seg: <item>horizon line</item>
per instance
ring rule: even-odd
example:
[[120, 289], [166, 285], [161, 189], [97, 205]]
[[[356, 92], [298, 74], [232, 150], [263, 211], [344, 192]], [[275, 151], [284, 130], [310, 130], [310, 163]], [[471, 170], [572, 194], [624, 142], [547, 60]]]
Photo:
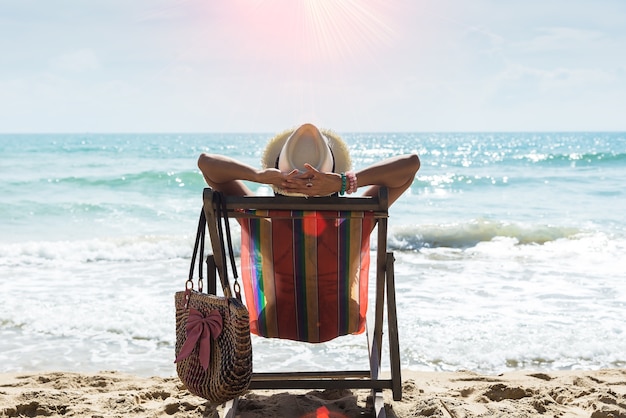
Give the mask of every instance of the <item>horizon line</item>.
[[[0, 132], [0, 135], [102, 135], [131, 135], [135, 134], [152, 135], [202, 135], [225, 134], [264, 134], [273, 135], [277, 132], [265, 131], [33, 131], [25, 132]], [[482, 134], [505, 133], [626, 133], [626, 128], [619, 130], [546, 130], [413, 130], [382, 130], [364, 131], [348, 130], [342, 131], [331, 129], [335, 132], [341, 132], [345, 134], [405, 134], [409, 133], [432, 134]]]

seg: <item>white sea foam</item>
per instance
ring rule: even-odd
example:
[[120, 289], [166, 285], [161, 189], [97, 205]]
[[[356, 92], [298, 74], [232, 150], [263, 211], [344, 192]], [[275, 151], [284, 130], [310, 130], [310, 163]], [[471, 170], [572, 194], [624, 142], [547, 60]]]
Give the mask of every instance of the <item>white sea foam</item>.
[[[431, 248], [470, 248], [494, 241], [514, 243], [516, 245], [543, 245], [558, 242], [560, 247], [580, 252], [583, 257], [590, 251], [607, 247], [613, 251], [620, 241], [600, 232], [592, 233], [578, 228], [553, 226], [540, 224], [536, 225], [509, 223], [477, 219], [465, 223], [404, 225], [391, 225], [389, 230], [388, 249], [404, 251]], [[189, 234], [184, 235], [153, 235], [106, 237], [68, 241], [32, 241], [8, 243], [0, 243], [0, 266], [76, 263], [108, 262], [136, 262], [182, 258], [189, 258], [193, 245], [194, 236]], [[233, 240], [237, 256], [239, 247], [239, 225], [232, 220]], [[497, 247], [490, 246], [490, 251], [497, 251]], [[376, 243], [372, 238], [373, 249]], [[581, 248], [575, 249], [578, 244]]]
[[[626, 327], [620, 318], [626, 301], [619, 255], [624, 253], [625, 243], [598, 234], [557, 239], [543, 243], [520, 244], [516, 238], [496, 238], [471, 246], [423, 247], [418, 251], [396, 251], [396, 278], [403, 365], [409, 368], [447, 370], [462, 368], [493, 372], [524, 367], [542, 368], [615, 367], [625, 364], [624, 336]], [[142, 374], [172, 375], [173, 326], [173, 294], [184, 287], [192, 243], [189, 236], [55, 243], [26, 243], [1, 246], [3, 265], [0, 289], [0, 321], [6, 337], [0, 343], [0, 371], [54, 368], [81, 370], [119, 369]], [[366, 362], [365, 353], [356, 349], [358, 343], [365, 343], [362, 335], [317, 346], [300, 346], [291, 342], [255, 339], [255, 356], [260, 359], [282, 358], [283, 368], [294, 364], [303, 370], [340, 365], [346, 361]], [[339, 353], [330, 362], [324, 355], [330, 348], [340, 348]]]
[[135, 261], [164, 260], [190, 256], [194, 236], [186, 236], [150, 236], [107, 238], [97, 238], [85, 240], [69, 241], [41, 241], [0, 244], [0, 265], [9, 265], [53, 263], [88, 263], [100, 261], [130, 262]]

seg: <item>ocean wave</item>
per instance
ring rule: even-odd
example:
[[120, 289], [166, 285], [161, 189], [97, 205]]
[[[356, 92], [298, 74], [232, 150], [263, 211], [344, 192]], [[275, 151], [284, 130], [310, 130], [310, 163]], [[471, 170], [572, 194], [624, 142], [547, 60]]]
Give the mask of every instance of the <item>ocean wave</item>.
[[[187, 259], [191, 256], [194, 238], [191, 234], [178, 236], [143, 236], [60, 241], [37, 241], [0, 244], [0, 266], [31, 265], [55, 263], [137, 262], [158, 260]], [[459, 223], [424, 225], [408, 225], [393, 227], [389, 229], [388, 248], [392, 251], [418, 251], [424, 248], [444, 248], [465, 249], [474, 247], [481, 243], [494, 241], [500, 238], [510, 239], [517, 245], [540, 245], [559, 240], [570, 240], [579, 239], [586, 232], [578, 228], [543, 225], [529, 225], [483, 220], [474, 220], [464, 223]], [[233, 242], [235, 255], [239, 256], [240, 237], [238, 225], [233, 224]], [[376, 239], [372, 235], [372, 248], [376, 247]], [[210, 244], [207, 240], [206, 253], [210, 253]]]
[[54, 263], [86, 263], [109, 262], [135, 262], [161, 260], [167, 260], [190, 257], [193, 246], [193, 236], [141, 236], [139, 237], [127, 237], [83, 240], [65, 241], [36, 241], [4, 244], [0, 244], [0, 266], [31, 265]]
[[533, 152], [527, 154], [515, 156], [514, 159], [535, 163], [541, 166], [549, 166], [553, 165], [557, 166], [568, 165], [586, 166], [591, 165], [595, 166], [602, 165], [608, 165], [623, 164], [626, 160], [626, 153], [596, 152], [592, 152], [580, 153], [576, 152], [566, 153], [547, 153]]
[[418, 250], [422, 248], [436, 248], [440, 247], [455, 248], [466, 248], [473, 247], [482, 242], [488, 242], [498, 238], [512, 238], [520, 245], [530, 245], [534, 244], [541, 245], [551, 241], [574, 238], [583, 232], [580, 228], [543, 225], [527, 225], [478, 219], [463, 223], [456, 223], [427, 225], [401, 226], [393, 229], [389, 241], [390, 249], [401, 250]]
[[40, 187], [49, 188], [57, 186], [67, 186], [82, 189], [105, 188], [112, 189], [135, 188], [143, 190], [150, 187], [158, 188], [167, 187], [183, 187], [187, 186], [200, 187], [204, 186], [204, 180], [197, 170], [177, 171], [146, 170], [138, 172], [125, 172], [87, 175], [81, 176], [53, 177], [55, 178], [46, 177], [32, 178], [28, 180], [21, 179], [12, 181], [10, 186], [27, 187]]
[[[507, 186], [511, 181], [508, 176], [477, 175], [467, 174], [462, 174], [450, 172], [440, 173], [430, 175], [418, 175], [412, 187], [416, 189], [423, 187], [432, 187], [440, 189], [474, 188], [479, 187]], [[519, 179], [515, 179], [514, 182], [519, 182]]]

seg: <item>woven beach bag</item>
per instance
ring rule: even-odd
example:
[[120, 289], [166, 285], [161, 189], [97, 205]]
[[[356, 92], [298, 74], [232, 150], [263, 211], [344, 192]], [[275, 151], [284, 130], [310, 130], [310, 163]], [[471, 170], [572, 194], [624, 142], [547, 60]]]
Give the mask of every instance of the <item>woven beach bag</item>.
[[[252, 351], [248, 310], [242, 302], [237, 281], [237, 275], [230, 236], [227, 213], [224, 206], [218, 213], [218, 226], [224, 275], [220, 275], [224, 296], [202, 293], [203, 278], [202, 269], [206, 223], [205, 211], [201, 211], [188, 279], [184, 290], [175, 293], [176, 329], [175, 361], [178, 376], [190, 392], [208, 400], [214, 404], [220, 404], [237, 397], [247, 391], [252, 375]], [[235, 298], [231, 293], [225, 261], [225, 248], [222, 221], [224, 223], [234, 278]], [[193, 273], [198, 253], [199, 257], [198, 291], [193, 289]], [[218, 194], [215, 198], [222, 199]]]
[[247, 390], [252, 372], [252, 351], [250, 337], [248, 311], [242, 303], [235, 298], [228, 298], [191, 291], [180, 291], [175, 294], [176, 318], [176, 342], [175, 353], [178, 357], [187, 338], [186, 329], [190, 312], [194, 309], [202, 314], [205, 318], [217, 310], [223, 321], [221, 332], [217, 338], [210, 341], [210, 354], [207, 371], [202, 367], [199, 347], [195, 347], [193, 353], [176, 363], [177, 374], [190, 392], [208, 400], [213, 403], [220, 404], [241, 395]]

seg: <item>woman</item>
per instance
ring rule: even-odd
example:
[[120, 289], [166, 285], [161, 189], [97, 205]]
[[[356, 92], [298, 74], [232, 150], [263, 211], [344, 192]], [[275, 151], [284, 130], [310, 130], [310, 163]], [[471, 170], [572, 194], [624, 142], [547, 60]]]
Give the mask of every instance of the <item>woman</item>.
[[269, 185], [278, 193], [287, 195], [306, 196], [322, 196], [355, 192], [359, 187], [370, 186], [363, 194], [367, 196], [374, 196], [378, 194], [378, 187], [383, 186], [388, 188], [389, 205], [395, 202], [412, 183], [420, 165], [419, 157], [415, 154], [410, 154], [387, 159], [355, 172], [349, 170], [351, 165], [347, 147], [339, 137], [329, 131], [321, 131], [313, 124], [304, 124], [294, 130], [281, 133], [270, 141], [263, 155], [263, 169], [256, 169], [231, 158], [219, 155], [204, 153], [199, 156], [198, 165], [210, 187], [229, 195], [252, 195], [253, 193], [242, 181], [249, 181]]

